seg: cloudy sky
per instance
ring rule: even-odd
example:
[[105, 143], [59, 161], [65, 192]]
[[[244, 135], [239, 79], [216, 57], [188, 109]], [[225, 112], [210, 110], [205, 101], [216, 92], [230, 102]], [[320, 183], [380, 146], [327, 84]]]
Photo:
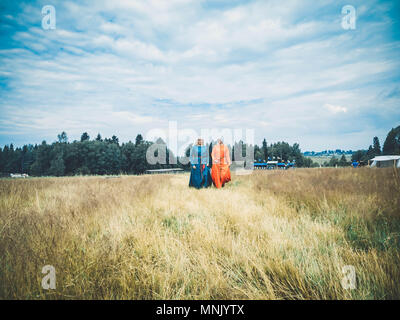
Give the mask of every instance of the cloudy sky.
[[[351, 149], [367, 148], [376, 134], [383, 141], [389, 129], [400, 124], [400, 1], [349, 0], [317, 1], [217, 0], [138, 0], [32, 1], [0, 0], [0, 145], [48, 142], [55, 141], [58, 133], [66, 131], [70, 141], [78, 138], [86, 130], [92, 138], [100, 132], [104, 138], [116, 134], [121, 141], [134, 140], [137, 133], [147, 134], [152, 129], [167, 129], [169, 121], [176, 121], [179, 130], [192, 128], [198, 131], [205, 128], [254, 129], [256, 144], [265, 137], [268, 142], [284, 141], [300, 143], [301, 150], [321, 150], [334, 148]], [[56, 30], [42, 29], [42, 8], [47, 4], [56, 8]], [[356, 10], [356, 30], [346, 30], [342, 28], [343, 5], [352, 5]]]

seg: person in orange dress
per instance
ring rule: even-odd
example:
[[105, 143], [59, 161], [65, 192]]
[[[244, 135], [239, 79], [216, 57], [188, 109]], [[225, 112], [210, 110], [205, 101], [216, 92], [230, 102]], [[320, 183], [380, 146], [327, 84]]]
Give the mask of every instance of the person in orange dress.
[[217, 144], [213, 148], [211, 156], [212, 156], [212, 163], [211, 176], [214, 184], [216, 188], [224, 187], [225, 183], [231, 181], [231, 177], [230, 168], [231, 162], [228, 147], [224, 145], [222, 139], [218, 139]]

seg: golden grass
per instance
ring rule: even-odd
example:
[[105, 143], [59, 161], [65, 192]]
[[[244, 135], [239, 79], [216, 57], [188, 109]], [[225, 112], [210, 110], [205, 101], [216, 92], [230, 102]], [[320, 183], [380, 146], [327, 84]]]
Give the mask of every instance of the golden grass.
[[[0, 298], [5, 299], [291, 299], [400, 299], [400, 259], [400, 192], [398, 172], [393, 169], [329, 169], [325, 168], [267, 172], [258, 170], [249, 176], [233, 176], [233, 181], [221, 190], [214, 189], [198, 190], [188, 188], [188, 175], [125, 176], [108, 179], [100, 177], [38, 178], [0, 181]], [[57, 281], [55, 290], [41, 289], [42, 269], [44, 265], [52, 265], [56, 268]], [[346, 265], [353, 265], [356, 269], [357, 289], [347, 290], [341, 287], [342, 267]]]

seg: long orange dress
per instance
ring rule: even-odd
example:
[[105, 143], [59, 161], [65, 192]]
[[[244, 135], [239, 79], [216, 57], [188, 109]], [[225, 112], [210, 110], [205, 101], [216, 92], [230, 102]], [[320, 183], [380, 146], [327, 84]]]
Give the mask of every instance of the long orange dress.
[[223, 144], [218, 144], [213, 147], [212, 154], [211, 153], [213, 163], [212, 165], [211, 176], [214, 184], [216, 188], [220, 188], [224, 186], [225, 183], [231, 181], [231, 175], [229, 167], [231, 163], [228, 147]]

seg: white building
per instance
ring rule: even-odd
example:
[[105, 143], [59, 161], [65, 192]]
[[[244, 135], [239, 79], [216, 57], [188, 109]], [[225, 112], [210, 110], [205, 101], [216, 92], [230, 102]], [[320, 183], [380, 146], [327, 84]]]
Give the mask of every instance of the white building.
[[25, 178], [29, 177], [29, 175], [24, 173], [22, 174], [15, 174], [11, 173], [10, 176], [12, 178]]
[[385, 156], [376, 156], [375, 158], [371, 159], [372, 162], [370, 166], [372, 167], [376, 167], [380, 168], [385, 167], [395, 167], [400, 168], [400, 155], [387, 155]]

